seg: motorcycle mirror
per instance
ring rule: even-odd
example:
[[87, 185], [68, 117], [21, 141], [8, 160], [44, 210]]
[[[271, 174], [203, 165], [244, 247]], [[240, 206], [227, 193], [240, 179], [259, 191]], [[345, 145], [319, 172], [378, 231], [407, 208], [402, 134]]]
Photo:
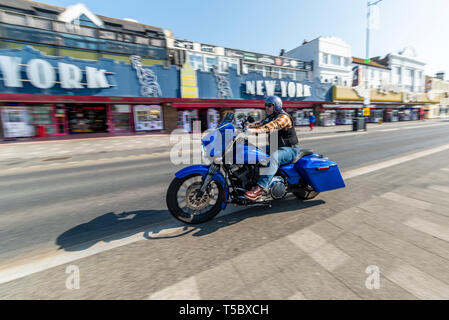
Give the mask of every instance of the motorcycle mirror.
[[255, 121], [255, 120], [252, 116], [248, 116], [247, 121], [250, 123], [254, 123]]

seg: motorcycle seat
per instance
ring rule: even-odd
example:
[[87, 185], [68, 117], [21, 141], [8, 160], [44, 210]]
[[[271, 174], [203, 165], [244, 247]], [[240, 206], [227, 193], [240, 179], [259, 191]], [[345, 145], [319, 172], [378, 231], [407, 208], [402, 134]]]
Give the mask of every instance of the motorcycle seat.
[[292, 163], [294, 164], [300, 160], [302, 158], [306, 156], [311, 155], [314, 153], [311, 149], [302, 149], [298, 155], [293, 161]]

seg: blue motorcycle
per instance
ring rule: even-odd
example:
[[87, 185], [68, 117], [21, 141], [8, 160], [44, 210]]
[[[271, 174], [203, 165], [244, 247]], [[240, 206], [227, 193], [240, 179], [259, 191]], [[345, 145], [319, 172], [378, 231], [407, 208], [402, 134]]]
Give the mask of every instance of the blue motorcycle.
[[243, 206], [258, 205], [269, 205], [274, 201], [282, 200], [289, 192], [301, 200], [309, 200], [315, 198], [321, 192], [346, 187], [336, 163], [310, 150], [302, 150], [296, 159], [290, 164], [281, 166], [261, 198], [256, 201], [252, 201], [244, 197], [245, 193], [255, 185], [258, 179], [260, 169], [268, 165], [269, 155], [248, 142], [248, 137], [245, 133], [247, 123], [255, 121], [250, 117], [242, 121], [243, 130], [238, 133], [234, 123], [234, 113], [228, 113], [217, 129], [210, 133], [202, 139], [203, 152], [210, 161], [210, 165], [195, 165], [187, 167], [177, 172], [167, 191], [166, 201], [169, 211], [176, 219], [189, 224], [199, 224], [210, 220], [214, 217], [230, 203]]

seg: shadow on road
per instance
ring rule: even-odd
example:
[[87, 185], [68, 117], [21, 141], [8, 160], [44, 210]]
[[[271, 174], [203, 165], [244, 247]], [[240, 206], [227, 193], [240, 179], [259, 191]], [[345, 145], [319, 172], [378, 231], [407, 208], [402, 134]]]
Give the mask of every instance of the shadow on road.
[[171, 218], [167, 210], [145, 210], [129, 212], [125, 212], [118, 214], [110, 212], [96, 218], [86, 223], [77, 226], [61, 234], [56, 240], [59, 250], [72, 251], [80, 251], [85, 250], [100, 242], [110, 242], [133, 236], [140, 232], [144, 232], [144, 238], [153, 240], [158, 239], [167, 239], [180, 237], [190, 234], [197, 237], [207, 235], [215, 232], [222, 228], [227, 227], [247, 219], [262, 216], [290, 211], [294, 211], [324, 204], [324, 200], [314, 200], [303, 202], [296, 199], [287, 199], [282, 201], [273, 203], [272, 207], [264, 206], [256, 206], [246, 208], [242, 207], [242, 210], [226, 215], [217, 217], [211, 221], [200, 225], [189, 225], [179, 222], [173, 218], [173, 224], [170, 228], [154, 226], [157, 223]]
[[[264, 206], [257, 206], [246, 208], [246, 210], [243, 206], [241, 211], [236, 212], [223, 216], [219, 216], [208, 222], [197, 225], [186, 225], [183, 231], [174, 235], [162, 236], [157, 236], [157, 230], [146, 231], [143, 236], [150, 240], [175, 238], [184, 236], [190, 234], [195, 237], [204, 236], [215, 232], [222, 228], [224, 228], [235, 224], [247, 219], [262, 216], [273, 214], [279, 214], [283, 212], [300, 210], [319, 205], [325, 204], [325, 201], [321, 200], [312, 200], [303, 202], [293, 198], [273, 203], [272, 207]], [[302, 212], [298, 212], [299, 215]]]
[[110, 212], [96, 218], [86, 223], [77, 226], [63, 233], [56, 239], [56, 243], [59, 247], [58, 250], [75, 251], [80, 251], [88, 248], [98, 242], [108, 240], [108, 241], [117, 240], [121, 238], [119, 234], [147, 226], [151, 226], [153, 224], [169, 218], [169, 214], [167, 210], [139, 210], [141, 211], [125, 212], [118, 214]]

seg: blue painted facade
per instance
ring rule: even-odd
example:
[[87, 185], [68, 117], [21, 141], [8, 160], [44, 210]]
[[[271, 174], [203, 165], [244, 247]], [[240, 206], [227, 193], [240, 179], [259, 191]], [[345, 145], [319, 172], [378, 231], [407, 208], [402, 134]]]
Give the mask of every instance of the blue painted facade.
[[[0, 93], [56, 95], [96, 96], [113, 97], [142, 97], [142, 78], [139, 79], [136, 68], [132, 65], [108, 59], [102, 59], [98, 61], [81, 60], [68, 57], [55, 57], [47, 56], [29, 46], [22, 49], [0, 49], [0, 56], [16, 57], [21, 58], [21, 64], [27, 65], [32, 59], [41, 59], [50, 63], [56, 69], [56, 81], [61, 81], [57, 70], [58, 62], [75, 65], [83, 71], [83, 77], [81, 82], [85, 87], [81, 89], [64, 89], [57, 83], [50, 89], [38, 89], [28, 81], [22, 81], [23, 87], [18, 88], [5, 86], [5, 80], [0, 80]], [[275, 94], [281, 96], [281, 81], [298, 83], [289, 79], [276, 79], [264, 77], [260, 73], [252, 72], [248, 74], [238, 75], [234, 69], [230, 69], [229, 74], [221, 75], [221, 82], [217, 80], [217, 75], [212, 72], [196, 71], [199, 95], [199, 99], [220, 99], [224, 98], [220, 92], [220, 85], [223, 85], [223, 78], [229, 89], [229, 95], [225, 98], [249, 100], [263, 100], [266, 96], [266, 90], [264, 95], [248, 94], [246, 86], [247, 81], [273, 81], [275, 85]], [[168, 67], [156, 65], [154, 66], [142, 66], [142, 70], [147, 70], [146, 75], [150, 77], [150, 81], [155, 82], [160, 88], [162, 98], [181, 98], [181, 92], [180, 69], [174, 66]], [[332, 85], [316, 82], [304, 81], [299, 83], [304, 86], [310, 86], [310, 96], [302, 97], [282, 97], [283, 100], [324, 102], [332, 101]], [[106, 70], [106, 78], [110, 88], [94, 89], [87, 89], [85, 67], [88, 67]], [[28, 80], [26, 66], [20, 66], [20, 75], [22, 80]], [[5, 74], [0, 66], [1, 78], [5, 78]]]

